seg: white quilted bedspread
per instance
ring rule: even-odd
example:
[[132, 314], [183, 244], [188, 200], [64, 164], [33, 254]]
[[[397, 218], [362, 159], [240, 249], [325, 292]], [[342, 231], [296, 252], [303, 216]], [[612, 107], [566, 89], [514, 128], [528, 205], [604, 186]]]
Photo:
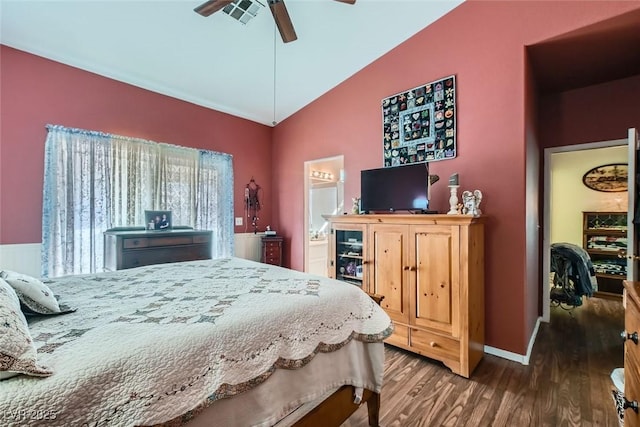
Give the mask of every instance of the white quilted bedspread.
[[0, 382], [0, 426], [34, 425], [36, 419], [46, 426], [91, 426], [180, 425], [215, 400], [234, 395], [260, 384], [277, 368], [291, 369], [303, 366], [319, 352], [332, 352], [353, 339], [364, 341], [381, 341], [391, 333], [392, 327], [389, 317], [357, 287], [332, 280], [241, 259], [226, 259], [158, 265], [95, 275], [69, 276], [47, 282], [59, 298], [60, 303], [78, 309], [74, 313], [51, 317], [39, 317], [30, 319], [30, 331], [38, 349], [38, 361], [54, 370], [54, 376], [43, 378], [20, 376]]

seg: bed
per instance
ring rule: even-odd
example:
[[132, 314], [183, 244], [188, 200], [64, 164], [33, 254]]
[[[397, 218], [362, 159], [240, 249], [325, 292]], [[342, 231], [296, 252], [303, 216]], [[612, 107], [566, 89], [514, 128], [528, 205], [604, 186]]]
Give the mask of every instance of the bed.
[[20, 375], [0, 381], [0, 425], [30, 425], [36, 420], [46, 420], [46, 426], [86, 425], [91, 426], [246, 426], [337, 425], [362, 402], [368, 401], [371, 425], [377, 424], [384, 357], [382, 341], [392, 333], [393, 325], [382, 309], [359, 288], [338, 281], [237, 258], [155, 265], [92, 275], [68, 276], [44, 282], [56, 295], [61, 307], [73, 310], [65, 314], [28, 316], [28, 329], [37, 352], [37, 364], [43, 370], [40, 374]]

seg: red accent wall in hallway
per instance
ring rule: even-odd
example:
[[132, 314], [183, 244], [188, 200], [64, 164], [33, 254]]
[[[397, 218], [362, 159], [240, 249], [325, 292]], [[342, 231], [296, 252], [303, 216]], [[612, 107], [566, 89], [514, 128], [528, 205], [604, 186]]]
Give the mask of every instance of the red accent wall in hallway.
[[[482, 210], [487, 216], [485, 252], [486, 276], [486, 341], [489, 346], [525, 355], [537, 318], [539, 275], [531, 266], [536, 258], [538, 232], [533, 220], [527, 221], [527, 212], [537, 213], [537, 206], [527, 206], [526, 190], [536, 187], [537, 170], [527, 171], [526, 152], [537, 149], [536, 135], [526, 137], [525, 132], [536, 130], [532, 122], [536, 115], [528, 111], [533, 103], [527, 99], [525, 47], [574, 29], [638, 8], [629, 2], [494, 2], [468, 1], [277, 126], [274, 132], [273, 173], [273, 191], [277, 196], [274, 214], [290, 241], [287, 257], [292, 268], [303, 269], [303, 162], [344, 153], [346, 175], [345, 200], [348, 207], [352, 197], [359, 195], [359, 170], [382, 166], [382, 130], [380, 101], [388, 96], [455, 73], [457, 79], [458, 157], [452, 160], [431, 163], [431, 172], [439, 175], [441, 180], [433, 186], [433, 207], [441, 212], [448, 210], [448, 176], [459, 172], [461, 189], [481, 189], [484, 195]], [[533, 160], [528, 166], [535, 169], [541, 166]]]
[[[272, 128], [263, 125], [142, 89], [7, 47], [3, 45], [0, 49], [0, 85], [2, 89], [0, 104], [0, 198], [0, 244], [41, 243], [43, 163], [46, 134], [45, 125], [50, 123], [91, 130], [95, 130], [167, 143], [228, 153], [233, 155], [235, 185], [234, 194], [235, 216], [244, 216], [244, 187], [252, 177], [262, 186], [262, 198], [266, 200], [260, 213], [260, 228], [273, 223], [271, 212], [271, 167], [270, 163]], [[245, 226], [236, 228], [236, 232], [245, 232]]]
[[627, 139], [627, 129], [634, 127], [640, 129], [640, 75], [585, 88], [543, 96], [540, 103], [541, 121], [547, 125], [541, 128], [541, 138], [544, 148], [621, 139]]

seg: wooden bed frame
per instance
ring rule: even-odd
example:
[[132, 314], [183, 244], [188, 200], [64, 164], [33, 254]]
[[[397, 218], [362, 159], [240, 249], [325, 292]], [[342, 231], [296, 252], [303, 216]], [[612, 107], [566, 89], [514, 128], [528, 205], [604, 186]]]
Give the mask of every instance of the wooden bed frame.
[[318, 427], [339, 426], [351, 416], [362, 404], [367, 403], [369, 426], [374, 427], [379, 427], [380, 398], [380, 394], [364, 388], [361, 404], [354, 403], [355, 387], [347, 385], [340, 388], [293, 425], [295, 427]]

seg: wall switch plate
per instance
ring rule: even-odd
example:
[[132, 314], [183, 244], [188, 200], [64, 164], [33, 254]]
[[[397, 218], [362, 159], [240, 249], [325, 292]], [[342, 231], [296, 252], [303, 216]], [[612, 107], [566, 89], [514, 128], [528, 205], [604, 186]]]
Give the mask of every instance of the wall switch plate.
[[242, 226], [243, 224], [243, 217], [235, 217], [235, 225], [238, 226]]

